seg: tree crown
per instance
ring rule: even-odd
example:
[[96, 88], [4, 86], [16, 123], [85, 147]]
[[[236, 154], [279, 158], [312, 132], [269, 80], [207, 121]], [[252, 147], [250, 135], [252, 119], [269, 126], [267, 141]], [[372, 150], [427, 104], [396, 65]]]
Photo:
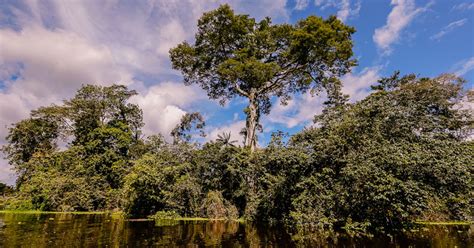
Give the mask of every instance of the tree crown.
[[211, 99], [218, 99], [222, 104], [235, 96], [254, 97], [258, 99], [260, 111], [268, 113], [271, 106], [269, 97], [276, 95], [284, 103], [291, 98], [291, 93], [310, 91], [315, 92], [331, 84], [338, 83], [337, 77], [348, 72], [357, 63], [352, 57], [352, 46], [351, 35], [355, 32], [354, 28], [345, 25], [333, 15], [325, 20], [319, 17], [311, 16], [294, 25], [286, 24], [272, 24], [271, 19], [267, 17], [259, 22], [247, 15], [236, 14], [228, 5], [222, 5], [218, 9], [205, 13], [198, 22], [198, 30], [195, 36], [195, 44], [184, 42], [169, 51], [173, 67], [181, 71], [186, 84], [198, 84], [206, 91]]

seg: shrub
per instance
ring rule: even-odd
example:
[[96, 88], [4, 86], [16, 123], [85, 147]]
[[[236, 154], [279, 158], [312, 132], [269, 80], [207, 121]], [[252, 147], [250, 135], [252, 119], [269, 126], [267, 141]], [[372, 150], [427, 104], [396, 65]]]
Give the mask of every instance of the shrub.
[[203, 202], [201, 207], [201, 211], [202, 215], [212, 219], [238, 219], [238, 211], [236, 207], [223, 198], [222, 193], [217, 191], [210, 191], [207, 195]]

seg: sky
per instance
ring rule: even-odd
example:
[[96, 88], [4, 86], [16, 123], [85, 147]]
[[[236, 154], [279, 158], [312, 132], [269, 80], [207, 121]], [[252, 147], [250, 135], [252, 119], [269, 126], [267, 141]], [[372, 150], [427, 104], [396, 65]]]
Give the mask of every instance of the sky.
[[[354, 56], [358, 61], [358, 66], [353, 68], [352, 72], [342, 77], [344, 93], [349, 94], [352, 102], [362, 99], [370, 93], [369, 88], [381, 77], [388, 76], [398, 69], [403, 74], [413, 73], [425, 77], [432, 77], [449, 72], [465, 78], [468, 82], [467, 87], [472, 89], [474, 81], [474, 2], [467, 0], [244, 0], [145, 0], [141, 1], [123, 0], [0, 0], [0, 145], [5, 144], [5, 137], [11, 124], [28, 117], [30, 111], [41, 106], [60, 104], [62, 100], [70, 98], [84, 84], [96, 84], [105, 86], [117, 83], [124, 84], [140, 93], [130, 100], [143, 108], [145, 125], [143, 129], [145, 135], [160, 133], [169, 138], [169, 132], [186, 112], [200, 111], [206, 119], [207, 140], [214, 140], [221, 132], [231, 132], [234, 140], [242, 140], [238, 133], [245, 124], [243, 109], [246, 105], [245, 99], [236, 98], [222, 107], [215, 101], [208, 100], [206, 93], [196, 86], [184, 86], [179, 72], [172, 69], [168, 55], [169, 49], [184, 41], [193, 42], [197, 21], [204, 12], [214, 9], [223, 3], [228, 3], [237, 13], [247, 14], [259, 20], [267, 16], [271, 17], [274, 23], [293, 23], [312, 14], [325, 17], [334, 15], [357, 30], [353, 37], [354, 43]], [[321, 113], [325, 95], [298, 94], [285, 107], [275, 101], [270, 114], [262, 117], [263, 131], [259, 136], [259, 145], [265, 145], [272, 132], [279, 130], [290, 133], [294, 133], [311, 124], [315, 114]], [[16, 177], [5, 159], [0, 159], [0, 182], [13, 184]]]

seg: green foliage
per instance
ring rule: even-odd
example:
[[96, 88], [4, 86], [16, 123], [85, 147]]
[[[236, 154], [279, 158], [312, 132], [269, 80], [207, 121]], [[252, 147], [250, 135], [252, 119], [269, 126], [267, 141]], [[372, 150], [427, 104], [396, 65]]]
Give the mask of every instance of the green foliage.
[[[144, 145], [140, 138], [140, 128], [143, 124], [140, 110], [137, 105], [127, 103], [128, 99], [137, 93], [127, 90], [125, 86], [116, 85], [105, 87], [84, 85], [72, 99], [64, 101], [64, 105], [58, 106], [43, 107], [31, 112], [31, 117], [15, 124], [10, 128], [7, 138], [8, 144], [2, 148], [18, 175], [17, 185], [20, 197], [25, 197], [30, 199], [33, 208], [44, 210], [56, 210], [67, 211], [109, 209], [120, 207], [120, 192], [124, 177], [128, 172], [131, 165], [131, 160], [141, 155]], [[57, 142], [59, 138], [69, 141], [64, 151], [59, 151]]]
[[238, 218], [238, 211], [236, 207], [223, 198], [222, 193], [215, 191], [208, 192], [206, 197], [203, 201], [201, 208], [202, 215], [208, 218], [213, 219], [223, 219], [221, 218], [230, 219], [234, 219], [234, 220]]
[[465, 96], [462, 86], [463, 80], [450, 75], [443, 75], [434, 79], [424, 78], [419, 79], [412, 75], [401, 77], [396, 73], [392, 77], [383, 79], [373, 89], [377, 90], [361, 102], [330, 107], [323, 115], [316, 118], [321, 127], [306, 130], [292, 138], [293, 146], [308, 148], [314, 161], [313, 171], [309, 177], [298, 184], [299, 193], [293, 201], [294, 211], [290, 214], [298, 223], [330, 228], [339, 223], [348, 223], [367, 226], [368, 223], [372, 229], [403, 228], [406, 224], [419, 219], [472, 219], [473, 213], [469, 205], [472, 201], [473, 183], [472, 179], [474, 155], [472, 148], [472, 141], [465, 141], [464, 137], [472, 127], [472, 113], [456, 107]]
[[[435, 78], [418, 78], [412, 75], [402, 77], [396, 72], [392, 77], [381, 79], [367, 98], [354, 104], [345, 103], [344, 97], [330, 100], [322, 115], [315, 117], [316, 127], [308, 128], [286, 140], [287, 135], [282, 132], [273, 133], [267, 148], [252, 152], [247, 149], [234, 146], [229, 134], [220, 135], [217, 140], [201, 145], [187, 141], [193, 126], [201, 128], [202, 117], [196, 113], [184, 116], [183, 121], [175, 130], [175, 142], [169, 143], [160, 135], [153, 135], [144, 140], [140, 139], [141, 110], [125, 102], [134, 93], [122, 87], [85, 87], [63, 105], [44, 108], [33, 111], [31, 117], [14, 125], [10, 130], [7, 144], [4, 148], [10, 161], [20, 174], [18, 190], [12, 198], [3, 198], [1, 205], [8, 209], [36, 209], [48, 211], [91, 211], [103, 209], [122, 210], [130, 216], [154, 216], [154, 218], [197, 217], [235, 219], [242, 217], [250, 221], [291, 224], [298, 231], [322, 231], [320, 238], [335, 230], [344, 230], [354, 236], [368, 232], [401, 229], [418, 220], [473, 220], [474, 192], [473, 178], [474, 142], [465, 139], [472, 130], [473, 114], [458, 107], [467, 95], [462, 86], [464, 81], [451, 75], [445, 75]], [[57, 149], [56, 139], [65, 137], [72, 141], [62, 150]]]
[[14, 193], [14, 189], [13, 187], [8, 185], [4, 183], [1, 183], [0, 181], [0, 195], [9, 195]]
[[9, 133], [6, 139], [8, 144], [2, 147], [2, 151], [6, 154], [6, 157], [17, 172], [18, 174], [17, 186], [19, 186], [33, 174], [34, 168], [29, 167], [27, 162], [36, 154], [34, 153], [48, 152], [56, 148], [55, 140], [58, 136], [58, 127], [55, 122], [50, 122], [47, 118], [35, 117], [31, 117], [31, 118], [23, 120], [15, 124], [9, 129]]
[[198, 30], [195, 36], [195, 44], [184, 42], [169, 51], [173, 68], [181, 71], [184, 77], [184, 84], [197, 84], [206, 91], [210, 99], [218, 99], [222, 104], [237, 96], [244, 97], [249, 100], [249, 105], [244, 111], [247, 116], [246, 128], [244, 132], [246, 136], [245, 144], [254, 150], [256, 143], [256, 131], [261, 129], [259, 122], [260, 116], [270, 112], [272, 97], [276, 96], [285, 104], [291, 98], [293, 93], [309, 91], [315, 92], [325, 88], [331, 96], [334, 92], [333, 88], [340, 88], [340, 83], [336, 78], [348, 72], [356, 63], [352, 56], [352, 45], [351, 35], [355, 32], [354, 28], [345, 25], [333, 15], [325, 20], [319, 17], [312, 16], [300, 21], [296, 25], [282, 24], [272, 24], [271, 19], [267, 17], [259, 22], [247, 15], [236, 15], [229, 5], [222, 5], [215, 10], [203, 14], [198, 23]]
[[223, 132], [222, 134], [218, 134], [216, 141], [216, 143], [220, 144], [223, 148], [231, 147], [235, 147], [236, 140], [231, 140], [231, 132], [227, 133]]
[[175, 144], [181, 142], [188, 142], [192, 139], [193, 124], [195, 129], [199, 131], [201, 138], [206, 136], [203, 130], [205, 126], [205, 122], [203, 116], [198, 112], [193, 113], [187, 113], [183, 115], [179, 124], [177, 124], [175, 128], [171, 131], [171, 135], [173, 138]]
[[84, 170], [84, 162], [76, 159], [80, 156], [77, 151], [73, 149], [62, 152], [56, 152], [49, 155], [35, 157], [28, 162], [32, 167], [36, 168], [33, 176], [21, 186], [19, 193], [25, 197], [29, 196], [33, 205], [34, 209], [49, 211], [57, 210], [62, 211], [90, 211], [107, 208], [108, 201], [112, 200], [107, 191], [105, 179], [98, 176], [88, 177]]
[[127, 202], [125, 206], [126, 210], [133, 215], [149, 215], [161, 210], [174, 210], [183, 216], [196, 216], [199, 211], [200, 201], [202, 197], [200, 185], [196, 183], [196, 178], [190, 177], [189, 173], [191, 169], [189, 164], [181, 161], [174, 155], [172, 150], [166, 150], [158, 154], [146, 154], [140, 159], [136, 161], [130, 173], [126, 176], [125, 181], [124, 190]]
[[2, 201], [2, 210], [15, 210], [13, 211], [20, 210], [30, 210], [34, 209], [34, 207], [30, 199], [19, 197], [10, 197], [6, 198], [3, 198]]
[[154, 214], [147, 217], [150, 219], [152, 219], [156, 221], [163, 220], [171, 220], [179, 218], [181, 218], [181, 216], [177, 213], [174, 211], [158, 211]]

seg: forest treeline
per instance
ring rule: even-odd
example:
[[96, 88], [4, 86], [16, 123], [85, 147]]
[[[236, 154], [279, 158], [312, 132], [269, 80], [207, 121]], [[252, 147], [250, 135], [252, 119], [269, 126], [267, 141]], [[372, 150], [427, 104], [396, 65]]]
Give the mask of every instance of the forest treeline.
[[[272, 25], [268, 18], [258, 23], [246, 15], [235, 15], [227, 5], [216, 10], [205, 14], [199, 21], [195, 44], [182, 43], [170, 51], [174, 68], [182, 71], [187, 84], [196, 83], [208, 92], [211, 99], [229, 100], [237, 96], [248, 98], [247, 122], [243, 132], [245, 143], [242, 147], [232, 140], [229, 133], [222, 133], [217, 140], [200, 143], [192, 136], [204, 130], [205, 121], [199, 113], [187, 113], [171, 134], [172, 140], [167, 141], [161, 133], [145, 137], [141, 131], [143, 124], [141, 108], [128, 100], [137, 93], [121, 85], [103, 86], [85, 85], [71, 98], [58, 105], [46, 106], [32, 111], [30, 117], [12, 125], [2, 150], [18, 175], [14, 196], [4, 202], [4, 208], [67, 211], [121, 210], [130, 216], [180, 216], [236, 219], [242, 217], [249, 221], [284, 223], [313, 230], [333, 230], [339, 228], [360, 232], [403, 228], [417, 220], [474, 220], [474, 169], [473, 112], [464, 105], [473, 103], [474, 93], [465, 89], [465, 80], [448, 73], [432, 78], [395, 74], [374, 83], [370, 93], [365, 99], [352, 103], [342, 93], [338, 76], [347, 72], [354, 64], [350, 34], [355, 31], [333, 17], [324, 20], [317, 17], [309, 17], [295, 25]], [[274, 132], [268, 146], [257, 148], [256, 133], [261, 129], [260, 116], [270, 111], [272, 96], [281, 97], [284, 104], [294, 93], [324, 90], [328, 96], [323, 113], [314, 117], [314, 124], [290, 136], [282, 132]], [[213, 30], [220, 25], [224, 30]], [[216, 32], [223, 36], [211, 36]]]
[[[322, 114], [315, 117], [315, 125], [289, 137], [280, 132], [274, 133], [267, 147], [258, 149], [252, 153], [249, 148], [237, 146], [226, 133], [216, 140], [201, 144], [184, 138], [186, 131], [169, 143], [160, 135], [153, 135], [143, 139], [140, 129], [143, 124], [141, 109], [127, 100], [136, 93], [118, 85], [107, 87], [87, 85], [80, 89], [74, 97], [63, 104], [44, 107], [32, 111], [30, 118], [17, 122], [10, 130], [4, 150], [18, 174], [16, 196], [5, 203], [7, 209], [32, 209], [64, 211], [122, 210], [133, 216], [146, 216], [158, 213], [173, 212], [180, 216], [219, 218], [243, 218], [250, 220], [269, 222], [282, 221], [310, 227], [326, 229], [341, 226], [348, 228], [400, 228], [416, 220], [473, 220], [474, 192], [473, 176], [474, 141], [466, 139], [472, 129], [473, 120], [472, 113], [459, 107], [467, 96], [463, 88], [463, 80], [452, 75], [444, 75], [434, 78], [417, 78], [412, 75], [401, 77], [396, 74], [375, 84], [370, 95], [361, 101], [326, 107]], [[69, 140], [66, 147], [58, 147], [58, 141]]]

